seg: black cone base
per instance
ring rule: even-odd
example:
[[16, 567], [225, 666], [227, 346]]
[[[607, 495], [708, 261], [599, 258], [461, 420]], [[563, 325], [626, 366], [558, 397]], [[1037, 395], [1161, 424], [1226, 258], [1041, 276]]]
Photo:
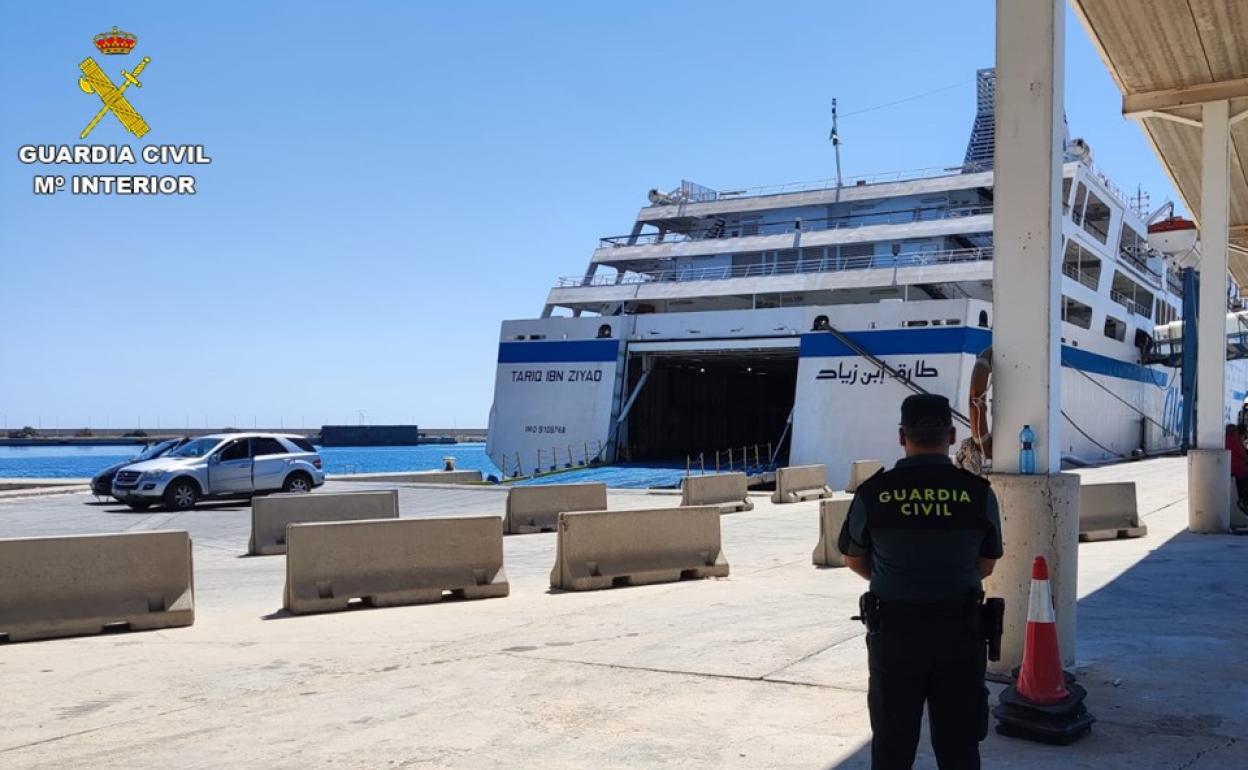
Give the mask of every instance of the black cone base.
[[1068, 684], [1069, 696], [1062, 701], [1052, 704], [1036, 704], [1022, 698], [1012, 685], [1002, 692], [999, 705], [992, 710], [998, 721], [996, 730], [1001, 735], [1057, 745], [1069, 745], [1088, 734], [1096, 719], [1087, 710], [1083, 702], [1086, 697], [1086, 690], [1077, 684]]

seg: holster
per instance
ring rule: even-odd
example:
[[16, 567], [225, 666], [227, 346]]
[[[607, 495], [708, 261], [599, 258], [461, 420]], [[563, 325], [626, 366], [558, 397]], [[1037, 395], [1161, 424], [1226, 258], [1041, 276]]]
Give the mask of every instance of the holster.
[[880, 601], [878, 596], [868, 591], [860, 596], [859, 601], [859, 615], [853, 617], [853, 619], [862, 621], [870, 633], [880, 630]]
[[995, 662], [1000, 660], [1001, 654], [1001, 642], [1003, 630], [1005, 603], [1003, 598], [987, 598], [981, 606], [981, 625], [988, 647], [988, 659]]

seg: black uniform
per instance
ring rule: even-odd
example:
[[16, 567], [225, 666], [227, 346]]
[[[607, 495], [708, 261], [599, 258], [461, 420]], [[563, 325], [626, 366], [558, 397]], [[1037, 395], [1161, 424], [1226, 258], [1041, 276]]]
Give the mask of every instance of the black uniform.
[[864, 597], [870, 677], [868, 699], [872, 729], [872, 767], [876, 770], [912, 767], [920, 733], [924, 702], [928, 706], [931, 740], [940, 769], [980, 768], [978, 744], [987, 733], [988, 705], [984, 679], [987, 649], [979, 611], [982, 593], [977, 557], [996, 559], [1003, 554], [996, 498], [985, 480], [953, 466], [946, 454], [930, 454], [901, 459], [891, 471], [878, 473], [859, 487], [839, 539], [841, 553], [871, 558], [870, 592]]

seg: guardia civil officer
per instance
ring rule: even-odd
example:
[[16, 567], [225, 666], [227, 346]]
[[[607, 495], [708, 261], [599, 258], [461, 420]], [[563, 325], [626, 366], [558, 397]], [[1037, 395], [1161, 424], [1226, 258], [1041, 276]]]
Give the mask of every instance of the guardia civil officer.
[[838, 541], [848, 567], [870, 581], [870, 591], [861, 598], [862, 617], [868, 628], [869, 683], [868, 702], [872, 731], [872, 769], [912, 768], [920, 733], [923, 708], [927, 704], [932, 745], [940, 770], [979, 769], [979, 742], [987, 735], [988, 694], [984, 682], [990, 619], [984, 614], [981, 579], [990, 574], [1003, 552], [997, 501], [986, 480], [954, 466], [947, 455], [956, 438], [949, 401], [940, 395], [912, 395], [902, 402], [899, 440], [906, 454], [891, 470], [880, 472], [859, 486]]

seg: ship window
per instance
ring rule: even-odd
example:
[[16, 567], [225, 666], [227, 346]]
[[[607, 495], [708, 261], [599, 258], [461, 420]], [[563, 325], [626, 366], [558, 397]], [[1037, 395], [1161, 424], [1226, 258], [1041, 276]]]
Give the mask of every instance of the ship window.
[[1089, 288], [1093, 290], [1097, 289], [1101, 271], [1101, 264], [1100, 259], [1073, 239], [1068, 239], [1066, 245], [1063, 261], [1063, 273]]
[[742, 236], [751, 236], [758, 235], [759, 231], [759, 218], [743, 219], [741, 221], [741, 232]]
[[1126, 323], [1111, 316], [1107, 315], [1105, 320], [1104, 331], [1105, 336], [1122, 342], [1125, 338]]
[[1157, 297], [1155, 304], [1155, 323], [1160, 326], [1168, 324], [1176, 320], [1178, 315], [1176, 309], [1169, 303]]
[[1087, 188], [1081, 181], [1078, 185], [1072, 211], [1072, 220], [1077, 225], [1081, 225], [1083, 220], [1083, 211], [1087, 193]]
[[1083, 228], [1103, 244], [1107, 242], [1111, 214], [1109, 206], [1093, 193], [1089, 193], [1083, 220]]
[[1062, 205], [1064, 214], [1069, 213], [1071, 209], [1070, 200], [1070, 194], [1072, 179], [1068, 177], [1063, 179], [1062, 194]]
[[1088, 329], [1091, 327], [1092, 315], [1092, 310], [1090, 306], [1064, 296], [1062, 298], [1062, 311], [1061, 318], [1062, 320], [1084, 329]]
[[929, 325], [929, 322], [926, 320], [910, 320], [905, 322], [905, 327], [925, 327]]

